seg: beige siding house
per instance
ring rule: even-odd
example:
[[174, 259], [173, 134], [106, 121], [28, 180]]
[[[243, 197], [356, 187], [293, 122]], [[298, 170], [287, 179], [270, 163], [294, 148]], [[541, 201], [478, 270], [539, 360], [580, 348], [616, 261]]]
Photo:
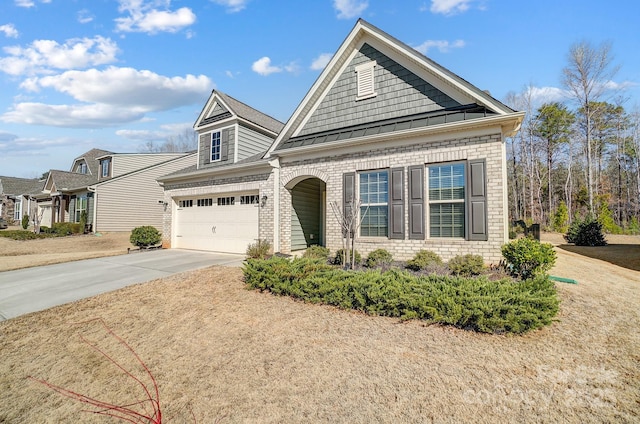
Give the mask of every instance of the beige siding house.
[[[501, 260], [500, 248], [508, 239], [505, 138], [517, 133], [525, 113], [515, 111], [422, 54], [365, 21], [359, 20], [286, 124], [274, 134], [257, 131], [274, 139], [263, 153], [250, 157], [241, 154], [252, 141], [245, 137], [222, 100], [218, 105], [215, 93], [204, 108], [195, 126], [200, 142], [198, 167], [160, 178], [165, 190], [165, 200], [171, 207], [166, 210], [163, 233], [165, 246], [239, 252], [257, 238], [269, 240], [275, 251], [287, 254], [319, 243], [334, 251], [342, 247], [343, 231], [332, 210], [356, 217], [362, 224], [355, 234], [358, 250], [365, 255], [376, 248], [387, 248], [397, 260], [410, 258], [420, 249], [432, 250], [447, 260], [459, 254], [481, 254], [487, 263]], [[236, 233], [233, 245], [228, 232], [230, 228]]]
[[150, 225], [162, 230], [163, 202], [163, 190], [156, 181], [157, 177], [183, 168], [194, 162], [196, 157], [196, 153], [116, 153], [99, 149], [92, 149], [73, 160], [69, 171], [50, 170], [41, 193], [37, 195], [41, 225], [50, 226], [57, 222], [80, 222], [85, 216], [88, 229], [94, 232], [105, 232], [130, 231], [137, 226]]

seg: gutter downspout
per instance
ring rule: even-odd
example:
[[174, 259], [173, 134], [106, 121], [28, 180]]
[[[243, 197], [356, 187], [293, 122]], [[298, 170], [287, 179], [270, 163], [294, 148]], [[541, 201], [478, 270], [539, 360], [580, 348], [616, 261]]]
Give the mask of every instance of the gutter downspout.
[[275, 156], [269, 162], [273, 169], [274, 179], [274, 188], [273, 186], [274, 193], [273, 208], [274, 206], [273, 223], [273, 238], [274, 236], [273, 245], [274, 253], [280, 252], [280, 182], [280, 168], [279, 157]]
[[92, 216], [92, 224], [93, 234], [97, 233], [97, 215], [98, 197], [97, 188], [94, 186], [88, 186], [87, 188], [90, 192], [94, 193], [93, 200], [94, 198], [94, 204]]

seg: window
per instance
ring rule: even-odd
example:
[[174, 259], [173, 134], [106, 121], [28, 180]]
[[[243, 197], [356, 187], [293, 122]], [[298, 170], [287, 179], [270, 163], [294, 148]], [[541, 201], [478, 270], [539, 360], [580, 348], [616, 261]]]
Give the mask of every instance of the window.
[[84, 174], [88, 173], [87, 172], [87, 164], [84, 162], [80, 163], [79, 163], [77, 167], [77, 173]]
[[374, 172], [364, 172], [359, 174], [359, 194], [361, 202], [361, 208], [360, 212], [362, 219], [360, 234], [361, 236], [388, 237], [388, 215], [389, 211], [388, 202], [388, 194], [389, 190], [388, 183], [388, 171], [376, 171]]
[[19, 221], [22, 219], [22, 196], [17, 196], [14, 201], [14, 220]]
[[358, 65], [355, 68], [357, 83], [357, 95], [356, 100], [366, 99], [367, 98], [374, 97], [378, 94], [375, 91], [375, 71], [376, 61], [372, 61]]
[[211, 162], [216, 161], [220, 161], [221, 159], [221, 133], [219, 132], [215, 132], [211, 134]]
[[205, 207], [212, 206], [213, 204], [213, 199], [211, 198], [207, 198], [205, 199], [197, 199], [197, 206], [200, 207]]
[[241, 196], [240, 197], [240, 202], [242, 205], [249, 204], [259, 204], [259, 195], [243, 195]]
[[110, 173], [110, 159], [104, 159], [100, 161], [101, 167], [101, 176], [104, 177], [109, 177]]
[[73, 221], [77, 223], [81, 221], [82, 212], [87, 210], [87, 198], [86, 196], [76, 197], [75, 210], [75, 221]]
[[429, 233], [431, 237], [465, 237], [465, 163], [457, 163], [429, 167], [428, 173], [429, 213]]
[[189, 199], [185, 200], [180, 200], [179, 203], [179, 207], [182, 208], [193, 207], [193, 201], [192, 199]]
[[235, 197], [219, 197], [221, 198], [217, 198], [217, 205], [220, 206], [225, 206], [234, 205], [235, 203]]

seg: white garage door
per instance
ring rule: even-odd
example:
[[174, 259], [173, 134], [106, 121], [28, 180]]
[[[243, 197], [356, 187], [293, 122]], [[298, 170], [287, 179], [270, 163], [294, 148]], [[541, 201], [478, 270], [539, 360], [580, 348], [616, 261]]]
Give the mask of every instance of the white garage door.
[[235, 253], [245, 253], [248, 245], [255, 242], [258, 237], [258, 228], [259, 198], [258, 193], [236, 193], [230, 194], [176, 199], [177, 203], [175, 236], [173, 245], [178, 248]]

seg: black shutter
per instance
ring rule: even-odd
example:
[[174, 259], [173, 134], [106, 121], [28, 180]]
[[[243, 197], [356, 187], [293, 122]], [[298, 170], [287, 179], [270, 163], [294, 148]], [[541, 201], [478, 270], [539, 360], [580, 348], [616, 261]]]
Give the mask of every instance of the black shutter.
[[[343, 210], [344, 218], [347, 219], [352, 216], [353, 202], [356, 199], [354, 198], [355, 192], [355, 173], [343, 173]], [[346, 236], [346, 232], [343, 227], [343, 236]], [[357, 213], [357, 211], [353, 211], [353, 213]]]
[[468, 182], [468, 190], [469, 194], [468, 199], [469, 203], [467, 212], [468, 216], [468, 239], [476, 241], [488, 241], [487, 219], [486, 182], [486, 163], [484, 159], [479, 160], [473, 160], [468, 162], [469, 175]]
[[424, 168], [423, 164], [418, 166], [412, 166], [408, 168], [409, 194], [409, 239], [413, 239], [424, 240], [426, 235], [424, 224], [425, 220], [424, 216], [425, 208], [424, 183]]
[[201, 134], [199, 137], [199, 146], [201, 153], [203, 156], [203, 164], [209, 164], [211, 160], [211, 133]]
[[392, 168], [390, 174], [390, 180], [389, 225], [389, 229], [388, 231], [390, 239], [404, 239], [404, 168]]
[[221, 161], [225, 161], [228, 160], [229, 144], [229, 129], [224, 129], [221, 133]]

